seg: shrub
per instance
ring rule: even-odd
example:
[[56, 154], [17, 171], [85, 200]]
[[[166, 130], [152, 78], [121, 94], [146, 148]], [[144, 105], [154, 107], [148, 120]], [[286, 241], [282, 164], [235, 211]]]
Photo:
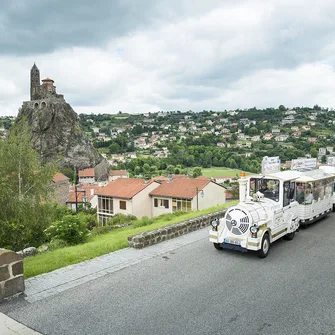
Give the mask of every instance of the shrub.
[[47, 244], [47, 247], [48, 245], [50, 251], [66, 247], [67, 245], [68, 244], [64, 241], [59, 239], [53, 239], [52, 241]]
[[130, 215], [126, 215], [119, 213], [110, 218], [107, 223], [107, 225], [111, 226], [120, 225], [131, 224], [133, 220], [134, 221], [137, 220], [136, 216]]
[[60, 220], [55, 222], [45, 230], [46, 235], [52, 240], [57, 239], [64, 241], [69, 244], [77, 244], [82, 243], [86, 241], [89, 235], [89, 231], [87, 227], [87, 223], [86, 220], [82, 220], [79, 216], [70, 215], [66, 215]]
[[141, 227], [146, 226], [151, 224], [156, 220], [152, 219], [151, 219], [146, 216], [142, 217], [139, 221], [138, 219], [133, 225], [133, 227], [138, 228], [136, 227]]
[[105, 234], [111, 231], [112, 229], [112, 227], [107, 225], [106, 226], [94, 227], [91, 232], [91, 233], [93, 236], [98, 235]]
[[78, 216], [80, 219], [82, 221], [86, 223], [86, 227], [90, 230], [97, 226], [98, 222], [97, 220], [97, 216], [93, 214], [89, 214], [84, 212], [80, 213], [79, 212]]

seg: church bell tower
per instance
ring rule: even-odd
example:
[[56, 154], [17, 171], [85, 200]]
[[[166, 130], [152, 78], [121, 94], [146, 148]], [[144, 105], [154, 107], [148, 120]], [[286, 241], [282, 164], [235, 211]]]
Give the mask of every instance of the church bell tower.
[[31, 100], [35, 100], [36, 98], [36, 94], [40, 85], [40, 73], [35, 63], [31, 69], [30, 74], [30, 98]]

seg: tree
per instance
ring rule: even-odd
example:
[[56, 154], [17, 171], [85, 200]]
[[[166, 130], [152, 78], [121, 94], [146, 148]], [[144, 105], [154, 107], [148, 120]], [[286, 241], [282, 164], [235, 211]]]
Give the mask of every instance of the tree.
[[285, 106], [284, 105], [280, 105], [278, 109], [283, 112], [284, 111], [286, 111], [287, 110]]
[[196, 167], [193, 169], [192, 176], [194, 178], [195, 178], [202, 175], [201, 167]]
[[25, 120], [21, 120], [20, 124], [15, 124], [11, 129], [9, 137], [7, 141], [0, 141], [0, 206], [1, 210], [0, 223], [1, 228], [0, 233], [0, 246], [18, 250], [28, 246], [37, 246], [44, 242], [45, 237], [44, 231], [49, 223], [48, 207], [44, 205], [50, 194], [50, 186], [56, 170], [54, 165], [41, 165], [38, 153], [32, 149], [30, 142], [30, 130]]
[[318, 150], [316, 148], [312, 148], [310, 151], [311, 157], [316, 158], [318, 157]]
[[109, 153], [112, 154], [114, 154], [119, 153], [120, 149], [120, 145], [118, 143], [114, 142], [109, 146], [108, 150], [109, 148]]

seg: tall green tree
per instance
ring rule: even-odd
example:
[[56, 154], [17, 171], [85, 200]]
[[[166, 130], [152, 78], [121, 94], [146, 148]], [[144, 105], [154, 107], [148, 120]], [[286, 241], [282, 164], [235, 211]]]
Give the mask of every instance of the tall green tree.
[[44, 230], [50, 222], [48, 222], [48, 206], [44, 205], [48, 201], [51, 191], [50, 185], [56, 170], [55, 166], [51, 165], [41, 165], [38, 153], [32, 149], [30, 141], [30, 130], [26, 122], [23, 119], [19, 124], [15, 124], [11, 129], [8, 140], [0, 141], [0, 210], [1, 214], [0, 219], [0, 247], [5, 247], [18, 250], [27, 246], [37, 246], [45, 240]]

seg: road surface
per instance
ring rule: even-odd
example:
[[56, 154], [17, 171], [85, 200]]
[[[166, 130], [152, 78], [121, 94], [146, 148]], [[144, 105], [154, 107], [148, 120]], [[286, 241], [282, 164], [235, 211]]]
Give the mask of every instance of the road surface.
[[274, 243], [267, 258], [259, 259], [254, 253], [242, 253], [228, 250], [218, 251], [208, 242], [207, 229], [203, 229], [203, 236], [200, 240], [86, 283], [53, 296], [31, 303], [23, 299], [17, 299], [0, 305], [0, 311], [43, 334], [58, 335], [74, 335], [151, 334], [155, 335], [164, 334], [172, 335], [199, 334], [256, 334], [335, 335], [335, 213], [305, 229], [301, 229], [293, 241], [280, 240]]

